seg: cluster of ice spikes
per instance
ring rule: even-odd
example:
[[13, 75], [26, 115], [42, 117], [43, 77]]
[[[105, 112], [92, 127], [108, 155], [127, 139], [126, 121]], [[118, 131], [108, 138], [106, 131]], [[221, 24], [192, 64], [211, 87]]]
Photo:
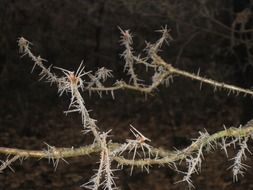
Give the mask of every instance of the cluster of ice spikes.
[[[59, 94], [68, 93], [71, 95], [69, 109], [65, 113], [79, 112], [81, 115], [83, 126], [85, 132], [92, 132], [95, 138], [94, 143], [98, 143], [101, 148], [100, 156], [99, 167], [96, 173], [89, 182], [88, 182], [81, 186], [90, 189], [95, 190], [101, 187], [109, 190], [116, 189], [116, 185], [114, 181], [113, 172], [116, 170], [111, 168], [112, 158], [121, 154], [125, 151], [130, 149], [130, 153], [134, 148], [133, 161], [137, 152], [137, 149], [141, 148], [143, 152], [145, 158], [145, 153], [144, 148], [148, 149], [149, 158], [150, 156], [150, 146], [145, 142], [150, 140], [142, 135], [138, 130], [132, 127], [131, 132], [135, 135], [136, 139], [134, 140], [127, 140], [127, 143], [115, 150], [111, 153], [108, 147], [107, 139], [109, 132], [105, 133], [101, 133], [95, 123], [95, 120], [91, 118], [87, 109], [86, 109], [84, 100], [82, 97], [81, 92], [85, 90], [90, 90], [92, 87], [103, 88], [103, 84], [108, 78], [113, 76], [110, 70], [103, 67], [99, 69], [93, 75], [90, 71], [86, 72], [82, 61], [79, 67], [75, 72], [71, 71], [62, 68], [56, 67], [52, 68], [62, 71], [63, 75], [62, 77], [59, 77], [51, 71], [52, 66], [46, 67], [43, 63], [44, 59], [39, 56], [35, 56], [30, 49], [31, 43], [27, 40], [25, 38], [21, 37], [18, 42], [19, 43], [20, 51], [23, 55], [28, 55], [34, 62], [33, 71], [36, 66], [41, 69], [40, 75], [41, 79], [45, 78], [47, 82], [54, 83], [57, 85]], [[55, 159], [53, 155], [54, 155], [55, 148], [48, 145], [48, 150], [44, 152], [47, 155], [48, 159], [53, 161], [55, 168], [57, 168], [60, 158]], [[83, 79], [86, 75], [90, 80], [87, 82]], [[133, 166], [130, 172], [132, 173]]]

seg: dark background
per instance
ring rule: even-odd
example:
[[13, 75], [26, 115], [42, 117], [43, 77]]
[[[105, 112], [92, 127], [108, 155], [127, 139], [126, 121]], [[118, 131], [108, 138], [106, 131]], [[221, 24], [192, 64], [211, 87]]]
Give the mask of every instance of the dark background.
[[[196, 72], [200, 67], [202, 76], [247, 88], [251, 88], [253, 84], [253, 70], [251, 62], [251, 52], [247, 53], [244, 43], [237, 43], [235, 47], [230, 47], [231, 32], [230, 27], [237, 13], [252, 6], [251, 1], [213, 0], [183, 0], [179, 1], [167, 0], [75, 0], [71, 1], [67, 0], [0, 0], [0, 137], [0, 146], [28, 149], [42, 149], [46, 148], [45, 142], [58, 147], [76, 147], [92, 142], [91, 136], [81, 134], [81, 123], [78, 115], [73, 114], [66, 117], [62, 112], [68, 108], [69, 98], [66, 94], [59, 98], [57, 94], [57, 89], [43, 82], [38, 82], [38, 69], [31, 75], [32, 61], [25, 57], [21, 59], [18, 51], [17, 40], [21, 35], [33, 43], [32, 51], [48, 60], [47, 66], [51, 64], [71, 70], [75, 70], [83, 59], [88, 70], [95, 70], [100, 67], [104, 66], [112, 70], [116, 79], [127, 78], [123, 72], [124, 63], [120, 56], [122, 49], [119, 44], [120, 33], [117, 27], [130, 30], [134, 33], [135, 52], [139, 53], [145, 45], [145, 41], [155, 42], [160, 36], [155, 31], [166, 25], [172, 29], [173, 40], [168, 47], [164, 47], [160, 55], [168, 62], [172, 63], [176, 67], [191, 72]], [[211, 133], [223, 129], [223, 125], [236, 127], [252, 118], [253, 110], [252, 98], [248, 97], [229, 95], [224, 91], [213, 92], [213, 88], [205, 85], [199, 90], [200, 83], [179, 77], [174, 79], [174, 83], [169, 87], [161, 87], [151, 96], [146, 99], [142, 94], [128, 91], [120, 91], [115, 93], [116, 99], [112, 99], [109, 95], [105, 95], [101, 98], [94, 93], [91, 98], [87, 93], [83, 94], [88, 109], [92, 109], [91, 116], [98, 120], [98, 126], [103, 130], [113, 129], [112, 134], [113, 141], [123, 142], [125, 138], [130, 138], [129, 125], [131, 124], [152, 140], [152, 145], [171, 149], [175, 147], [179, 149], [185, 147], [190, 144], [190, 139], [198, 137], [198, 131], [206, 130]], [[93, 156], [89, 158], [78, 158], [68, 159], [69, 166], [62, 161], [56, 171], [48, 160], [26, 159], [22, 165], [18, 162], [12, 165], [14, 173], [7, 169], [0, 175], [0, 189], [81, 189], [80, 185], [88, 181], [97, 167], [98, 158]], [[238, 182], [233, 183], [232, 172], [226, 169], [233, 163], [228, 160], [236, 154], [232, 149], [227, 159], [224, 153], [218, 150], [205, 156], [201, 175], [194, 175], [193, 179], [196, 189], [253, 189], [252, 179], [253, 175], [251, 167], [246, 173], [244, 178], [240, 177]], [[130, 170], [126, 167], [114, 174], [119, 177], [116, 182], [122, 190], [144, 189], [151, 190], [180, 189], [187, 189], [186, 184], [176, 184], [183, 176], [166, 167], [162, 168], [153, 167], [149, 174], [136, 169], [133, 176], [129, 176]], [[248, 33], [241, 38], [252, 44], [251, 35]], [[246, 23], [246, 28], [252, 28], [252, 19]], [[145, 68], [138, 68], [139, 75], [144, 74]], [[253, 167], [251, 155], [247, 163]], [[210, 12], [209, 16], [204, 15], [205, 10]]]

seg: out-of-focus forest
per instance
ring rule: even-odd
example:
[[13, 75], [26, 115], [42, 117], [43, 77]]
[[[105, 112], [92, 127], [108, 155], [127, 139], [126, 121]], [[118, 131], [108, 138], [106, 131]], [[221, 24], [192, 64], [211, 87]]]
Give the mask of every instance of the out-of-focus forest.
[[[196, 73], [200, 67], [200, 75], [250, 89], [253, 84], [253, 45], [252, 34], [253, 26], [252, 1], [242, 0], [183, 0], [179, 1], [167, 0], [76, 0], [72, 1], [66, 0], [0, 0], [0, 142], [0, 146], [28, 149], [45, 149], [45, 143], [59, 147], [76, 147], [86, 144], [92, 140], [90, 136], [81, 134], [81, 122], [79, 116], [74, 114], [66, 116], [63, 112], [69, 105], [69, 96], [58, 97], [57, 89], [44, 82], [38, 82], [36, 68], [31, 75], [32, 63], [27, 57], [20, 58], [17, 45], [17, 39], [22, 36], [31, 41], [34, 52], [47, 60], [46, 64], [75, 70], [83, 59], [87, 70], [96, 70], [100, 67], [106, 67], [112, 70], [116, 79], [127, 79], [121, 54], [123, 50], [119, 44], [120, 34], [118, 27], [131, 30], [134, 35], [135, 53], [141, 51], [148, 41], [153, 42], [160, 37], [156, 31], [167, 24], [174, 39], [159, 53], [163, 59], [177, 68]], [[132, 124], [152, 140], [152, 145], [170, 149], [186, 147], [198, 135], [198, 131], [206, 130], [210, 133], [223, 129], [223, 125], [236, 127], [253, 118], [253, 98], [233, 95], [228, 96], [227, 92], [221, 91], [214, 92], [214, 88], [204, 85], [200, 91], [198, 82], [176, 77], [169, 87], [161, 87], [152, 95], [145, 98], [142, 94], [125, 90], [115, 92], [115, 100], [109, 95], [105, 95], [101, 98], [96, 94], [82, 93], [92, 117], [98, 120], [98, 126], [104, 130], [112, 129], [112, 139], [123, 142], [129, 135], [129, 125]], [[27, 159], [22, 164], [18, 162], [12, 165], [15, 173], [8, 169], [0, 174], [0, 189], [81, 189], [80, 185], [88, 181], [97, 165], [93, 157], [68, 159], [69, 164], [62, 162], [56, 170], [45, 160]], [[205, 156], [201, 174], [193, 177], [195, 189], [253, 189], [252, 170], [248, 170], [235, 184], [231, 172], [227, 168], [232, 164], [223, 152], [216, 151]], [[162, 168], [156, 167], [152, 168], [149, 174], [136, 169], [131, 177], [128, 167], [116, 172], [118, 186], [123, 190], [143, 189], [147, 190], [184, 189], [188, 187], [184, 184], [175, 184], [182, 176], [166, 167]], [[252, 156], [249, 156], [247, 164], [253, 166]], [[138, 74], [145, 74], [145, 70], [138, 69]], [[233, 156], [232, 149], [229, 155]]]

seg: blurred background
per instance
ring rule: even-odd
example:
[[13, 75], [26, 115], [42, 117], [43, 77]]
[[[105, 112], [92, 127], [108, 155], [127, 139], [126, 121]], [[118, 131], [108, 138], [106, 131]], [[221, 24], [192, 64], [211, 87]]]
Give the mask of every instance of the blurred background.
[[[252, 8], [253, 2], [249, 0], [146, 0], [43, 0], [0, 0], [0, 146], [28, 149], [46, 149], [45, 143], [59, 147], [77, 147], [92, 142], [92, 138], [81, 133], [81, 122], [78, 114], [64, 115], [63, 111], [68, 109], [69, 99], [67, 94], [59, 98], [56, 88], [42, 81], [38, 82], [38, 69], [30, 74], [33, 64], [27, 57], [20, 58], [17, 45], [17, 39], [22, 36], [32, 42], [34, 53], [49, 61], [45, 64], [75, 70], [83, 59], [87, 70], [96, 70], [101, 67], [111, 68], [116, 79], [128, 79], [123, 71], [124, 62], [120, 56], [123, 50], [119, 43], [120, 35], [119, 26], [123, 29], [130, 29], [134, 36], [134, 45], [136, 54], [141, 53], [146, 41], [155, 42], [160, 35], [155, 31], [166, 25], [172, 30], [173, 41], [160, 52], [163, 59], [178, 68], [196, 73], [200, 67], [200, 75], [217, 80], [247, 88], [252, 88], [253, 71]], [[198, 82], [176, 76], [173, 83], [168, 87], [160, 87], [153, 95], [146, 98], [141, 94], [129, 91], [119, 91], [115, 93], [115, 101], [107, 94], [101, 98], [95, 94], [90, 97], [88, 93], [82, 94], [92, 117], [98, 120], [98, 126], [103, 130], [112, 129], [112, 140], [121, 142], [130, 137], [129, 127], [130, 123], [152, 140], [152, 145], [172, 149], [181, 149], [190, 144], [192, 138], [198, 137], [198, 131], [207, 130], [210, 134], [223, 129], [223, 125], [236, 127], [253, 118], [253, 98], [233, 95], [228, 96], [224, 91], [212, 92], [214, 88], [204, 85], [200, 91]], [[74, 158], [68, 160], [69, 164], [60, 163], [56, 171], [48, 160], [26, 159], [22, 165], [18, 162], [12, 165], [15, 173], [7, 169], [0, 176], [0, 189], [18, 189], [81, 189], [80, 185], [88, 181], [97, 167], [97, 156], [88, 158]], [[232, 149], [227, 159], [224, 153], [218, 150], [205, 156], [201, 175], [194, 175], [193, 180], [196, 189], [253, 189], [253, 172], [249, 168], [244, 178], [240, 177], [238, 182], [233, 183], [232, 172], [226, 169], [233, 163], [229, 159], [236, 155]], [[114, 174], [119, 177], [116, 182], [122, 190], [131, 190], [135, 189], [156, 190], [187, 189], [187, 184], [174, 184], [184, 176], [166, 168], [153, 167], [148, 175], [137, 168], [130, 177], [130, 169], [126, 167]], [[145, 68], [137, 68], [138, 75], [145, 74]], [[253, 166], [252, 156], [249, 156], [247, 164]]]

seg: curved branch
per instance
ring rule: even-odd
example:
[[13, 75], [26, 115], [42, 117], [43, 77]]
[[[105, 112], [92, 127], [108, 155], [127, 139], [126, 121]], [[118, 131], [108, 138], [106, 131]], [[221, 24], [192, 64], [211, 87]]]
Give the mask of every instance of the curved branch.
[[[133, 165], [137, 166], [161, 164], [170, 164], [177, 161], [184, 159], [193, 153], [201, 147], [199, 146], [205, 146], [213, 142], [217, 142], [217, 141], [227, 137], [231, 137], [236, 138], [249, 136], [253, 134], [253, 120], [250, 120], [245, 126], [237, 128], [232, 127], [218, 132], [208, 136], [199, 140], [194, 141], [191, 145], [181, 150], [174, 151], [170, 151], [162, 148], [151, 148], [152, 154], [157, 156], [158, 158], [153, 159], [131, 160], [126, 159], [122, 157], [115, 156], [113, 159], [117, 162], [122, 165]], [[97, 153], [101, 151], [101, 147], [98, 143], [96, 144], [92, 144], [87, 146], [83, 146], [79, 148], [60, 148], [50, 147], [50, 151], [46, 150], [30, 150], [18, 149], [12, 148], [0, 147], [0, 154], [11, 155], [22, 157], [41, 158], [60, 159], [74, 157], [85, 156], [89, 155], [93, 153]], [[109, 146], [110, 152], [112, 152], [119, 148], [122, 145], [118, 143], [110, 143]]]
[[245, 95], [245, 96], [248, 95], [253, 96], [253, 91], [249, 89], [242, 88], [234, 85], [227, 84], [223, 82], [219, 82], [214, 80], [199, 76], [199, 73], [196, 74], [185, 71], [172, 66], [172, 65], [167, 63], [159, 56], [155, 54], [156, 55], [153, 55], [154, 64], [158, 66], [162, 66], [165, 70], [165, 71], [160, 77], [157, 81], [149, 86], [136, 86], [128, 84], [124, 83], [126, 82], [120, 81], [116, 86], [108, 87], [93, 87], [87, 90], [92, 91], [96, 91], [100, 92], [104, 91], [108, 92], [109, 91], [122, 90], [127, 89], [140, 92], [147, 93], [147, 94], [153, 92], [158, 86], [162, 85], [162, 84], [168, 76], [179, 76], [187, 78], [198, 81], [202, 84], [203, 83], [207, 84], [214, 87], [214, 91], [218, 90], [216, 89], [221, 89], [228, 90], [228, 94], [233, 93], [237, 94], [238, 95], [241, 93]]
[[250, 136], [253, 134], [253, 120], [250, 120], [245, 126], [237, 128], [232, 127], [228, 129], [225, 129], [216, 133], [205, 138], [203, 138], [194, 142], [189, 146], [182, 150], [172, 151], [165, 150], [160, 148], [153, 148], [151, 151], [162, 158], [156, 159], [142, 159], [138, 160], [126, 159], [123, 157], [114, 157], [114, 160], [120, 164], [121, 165], [126, 165], [137, 166], [142, 167], [146, 165], [162, 165], [166, 164], [170, 165], [177, 161], [183, 160], [184, 159], [188, 156], [193, 154], [195, 151], [199, 150], [201, 146], [205, 146], [213, 142], [216, 142], [227, 137], [237, 138], [240, 137], [240, 138]]

